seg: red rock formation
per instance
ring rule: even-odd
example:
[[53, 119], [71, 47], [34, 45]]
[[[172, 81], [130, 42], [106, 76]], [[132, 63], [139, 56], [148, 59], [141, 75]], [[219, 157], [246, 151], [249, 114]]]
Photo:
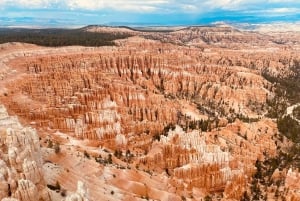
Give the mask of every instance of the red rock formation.
[[[217, 30], [206, 28], [192, 28], [167, 34], [166, 40], [175, 40], [179, 43], [190, 43], [192, 46], [179, 46], [145, 39], [138, 37], [117, 41], [118, 47], [88, 48], [76, 47], [62, 48], [16, 47], [15, 51], [5, 46], [0, 54], [2, 67], [0, 74], [0, 99], [12, 113], [17, 114], [23, 122], [32, 124], [44, 132], [41, 136], [48, 135], [60, 142], [64, 147], [61, 155], [55, 156], [53, 160], [70, 169], [70, 173], [63, 172], [57, 177], [60, 182], [68, 187], [73, 187], [80, 178], [72, 170], [81, 171], [87, 167], [72, 167], [70, 162], [75, 158], [68, 156], [76, 152], [86, 150], [93, 156], [103, 155], [100, 162], [109, 154], [101, 152], [103, 146], [108, 153], [119, 149], [124, 153], [128, 150], [132, 152], [131, 162], [125, 154], [121, 154], [120, 158], [112, 157], [113, 164], [97, 165], [91, 156], [89, 168], [93, 167], [96, 173], [92, 176], [85, 174], [83, 178], [92, 191], [93, 196], [97, 198], [96, 185], [113, 185], [116, 195], [131, 201], [138, 196], [149, 196], [153, 199], [180, 200], [179, 195], [204, 197], [207, 193], [224, 191], [224, 198], [238, 200], [245, 191], [250, 177], [255, 170], [254, 164], [257, 159], [264, 159], [265, 154], [272, 156], [276, 155], [275, 135], [278, 131], [274, 122], [264, 118], [266, 100], [273, 96], [274, 87], [260, 75], [265, 71], [283, 77], [291, 74], [290, 68], [299, 56], [293, 49], [285, 50], [284, 47], [276, 45], [270, 49], [264, 47], [271, 42], [259, 34], [243, 33], [227, 28]], [[38, 152], [39, 145], [35, 139], [25, 139], [22, 133], [35, 136], [33, 129], [9, 129], [5, 132], [5, 144], [0, 140], [0, 146], [4, 147], [9, 143], [10, 149], [3, 148], [4, 152], [0, 168], [5, 182], [0, 182], [0, 196], [5, 197], [8, 191], [6, 183], [10, 182], [16, 198], [28, 200], [40, 190], [38, 184], [42, 183], [44, 177], [40, 171], [40, 159], [34, 154], [28, 158], [31, 152]], [[219, 121], [210, 122], [209, 132], [189, 131], [189, 124], [195, 120], [211, 120], [217, 116]], [[258, 119], [257, 122], [249, 123], [238, 121], [229, 124], [227, 118], [238, 114]], [[167, 137], [161, 135], [165, 126], [179, 124], [187, 127], [187, 131], [177, 129], [169, 132]], [[13, 119], [0, 122], [3, 127], [21, 126]], [[29, 150], [17, 144], [19, 138], [23, 142], [35, 145]], [[77, 192], [68, 199], [83, 199], [83, 195]], [[5, 173], [9, 162], [16, 171]], [[247, 42], [254, 40], [258, 47], [249, 47]], [[218, 48], [233, 42], [230, 46], [237, 49]], [[8, 176], [14, 179], [20, 172], [18, 180], [8, 181]], [[108, 181], [94, 182], [100, 176]], [[100, 195], [104, 198], [110, 197], [106, 191]], [[64, 181], [65, 175], [72, 176], [67, 182]], [[0, 118], [6, 118], [6, 114], [0, 112]], [[100, 148], [89, 147], [92, 143]], [[158, 33], [156, 38], [160, 39], [162, 34]], [[24, 198], [24, 191], [30, 193]], [[211, 41], [213, 45], [208, 45], [206, 41]], [[152, 137], [160, 137], [159, 142]], [[105, 171], [112, 174], [107, 177]], [[118, 178], [112, 177], [115, 172]], [[151, 34], [143, 36], [150, 38]], [[199, 44], [203, 48], [196, 48]], [[237, 47], [238, 42], [243, 44]], [[185, 34], [190, 32], [190, 37]]]
[[231, 159], [230, 153], [221, 151], [219, 146], [213, 145], [207, 145], [205, 142], [205, 135], [195, 131], [188, 133], [183, 132], [182, 128], [176, 127], [175, 131], [169, 131], [168, 137], [162, 137], [160, 142], [154, 143], [152, 148], [148, 154], [144, 159], [141, 159], [141, 163], [151, 167], [155, 166], [159, 166], [163, 169], [168, 169], [169, 174], [173, 175], [174, 179], [182, 180], [186, 185], [188, 190], [194, 187], [202, 188], [208, 191], [215, 191], [224, 190], [227, 183], [229, 181], [237, 175], [241, 175], [245, 172], [239, 169], [233, 170], [230, 168], [229, 163]]
[[289, 169], [286, 176], [285, 182], [285, 186], [288, 190], [287, 195], [287, 200], [291, 201], [295, 201], [300, 199], [300, 194], [299, 190], [300, 188], [299, 179], [300, 177], [299, 170], [295, 170]]
[[77, 190], [76, 193], [72, 194], [68, 196], [67, 197], [65, 200], [66, 201], [80, 200], [81, 201], [89, 201], [88, 196], [87, 190], [85, 186], [85, 184], [80, 181], [79, 181], [77, 186]]
[[1, 158], [0, 163], [0, 176], [1, 180], [0, 187], [0, 199], [4, 199], [6, 197], [10, 197], [15, 198], [21, 201], [34, 201], [38, 199], [43, 200], [50, 200], [50, 195], [48, 194], [44, 184], [43, 175], [41, 168], [42, 164], [42, 156], [38, 137], [35, 130], [30, 128], [23, 128], [19, 123], [17, 118], [8, 116], [7, 112], [3, 105], [0, 105], [0, 154]]
[[[9, 107], [32, 121], [37, 121], [41, 125], [68, 132], [75, 132], [77, 136], [82, 138], [111, 140], [120, 132], [128, 133], [136, 130], [141, 122], [148, 121], [152, 128], [162, 127], [170, 122], [175, 124], [178, 120], [179, 106], [172, 98], [186, 98], [194, 101], [203, 107], [220, 108], [222, 115], [228, 114], [231, 110], [246, 115], [254, 115], [258, 112], [250, 108], [253, 104], [260, 108], [271, 93], [264, 86], [269, 84], [253, 71], [245, 68], [243, 73], [232, 67], [211, 66], [203, 65], [202, 60], [208, 60], [204, 58], [198, 58], [198, 49], [179, 48], [174, 52], [171, 45], [164, 45], [164, 52], [160, 53], [150, 45], [146, 53], [135, 51], [131, 53], [121, 47], [119, 55], [114, 51], [108, 53], [73, 55], [53, 57], [46, 57], [27, 59], [25, 64], [19, 64], [28, 74], [21, 86], [19, 82], [10, 84], [10, 88], [18, 88], [25, 96], [44, 105], [43, 109], [38, 107], [34, 110], [25, 107], [28, 103], [17, 100], [10, 103]], [[103, 119], [103, 115], [110, 115], [109, 120]], [[107, 108], [102, 104], [112, 104], [113, 106]], [[183, 59], [177, 59], [180, 54]]]

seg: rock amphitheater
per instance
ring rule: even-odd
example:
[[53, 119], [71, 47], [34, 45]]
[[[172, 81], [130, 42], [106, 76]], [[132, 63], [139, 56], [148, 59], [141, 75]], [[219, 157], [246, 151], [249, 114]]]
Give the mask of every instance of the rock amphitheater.
[[[265, 72], [283, 78], [292, 74], [290, 68], [296, 60], [300, 59], [299, 48], [299, 41], [275, 42], [281, 39], [277, 35], [242, 32], [229, 28], [188, 28], [168, 33], [142, 32], [111, 28], [91, 27], [85, 31], [104, 32], [130, 32], [132, 37], [116, 41], [117, 46], [109, 47], [76, 47], [47, 48], [28, 44], [10, 43], [0, 44], [0, 201], [49, 201], [63, 200], [67, 201], [146, 200], [178, 201], [183, 200], [241, 200], [244, 194], [249, 191], [252, 178], [256, 171], [255, 162], [278, 155], [278, 146], [288, 146], [288, 140], [279, 141], [276, 121], [266, 117], [267, 109], [266, 102], [274, 97], [275, 86], [261, 75]], [[285, 184], [289, 190], [286, 195], [287, 200], [300, 200], [299, 186], [296, 181], [300, 178], [298, 170], [292, 168], [286, 171]], [[274, 193], [270, 193], [268, 200], [275, 200]]]

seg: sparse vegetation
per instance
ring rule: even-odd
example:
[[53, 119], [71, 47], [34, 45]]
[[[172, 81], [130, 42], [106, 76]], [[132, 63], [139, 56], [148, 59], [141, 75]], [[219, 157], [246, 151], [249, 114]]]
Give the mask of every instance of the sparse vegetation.
[[88, 158], [89, 160], [90, 156], [86, 150], [84, 152], [84, 157]]
[[277, 122], [279, 131], [285, 136], [289, 139], [296, 143], [299, 143], [300, 141], [300, 126], [298, 122], [291, 117], [290, 116], [286, 116], [277, 120], [279, 121]]
[[52, 190], [55, 191], [60, 191], [61, 189], [61, 188], [60, 184], [57, 180], [55, 185], [47, 184], [47, 187]]
[[209, 130], [211, 129], [210, 126], [212, 122], [213, 121], [207, 120], [201, 120], [203, 119], [195, 121], [188, 121], [188, 125], [184, 126], [187, 128], [188, 126], [188, 128], [193, 130], [194, 129], [201, 129], [201, 131], [205, 131], [204, 132]]
[[286, 97], [290, 102], [292, 104], [298, 103], [300, 100], [300, 84], [299, 86], [300, 78], [300, 71], [299, 73], [300, 66], [295, 66], [290, 69], [293, 71], [294, 75], [285, 78], [275, 77], [271, 75], [266, 72], [262, 73], [263, 77], [275, 85], [276, 89], [276, 95], [279, 97]]
[[[262, 162], [257, 160], [255, 165], [257, 170], [253, 177], [252, 183], [250, 188], [251, 192], [249, 195], [252, 199], [249, 200], [256, 200], [263, 199], [266, 195], [264, 189], [265, 187], [269, 187], [273, 185], [277, 187], [274, 195], [280, 196], [283, 193], [278, 191], [279, 187], [284, 185], [284, 181], [280, 179], [275, 181], [272, 178], [273, 172], [277, 169], [280, 171], [292, 167], [296, 168], [300, 168], [300, 145], [294, 144], [293, 146], [284, 151], [279, 151], [279, 154], [273, 158], [269, 158]], [[245, 195], [243, 197], [246, 201]]]
[[61, 194], [62, 197], [66, 197], [67, 193], [65, 189], [62, 189], [60, 194]]
[[104, 165], [111, 164], [112, 164], [112, 155], [113, 154], [109, 153], [106, 158], [102, 158], [102, 156], [100, 155], [97, 157], [95, 157], [95, 161], [99, 163]]
[[112, 154], [108, 154], [107, 161], [108, 164], [112, 164]]
[[54, 148], [56, 154], [60, 153], [61, 149], [60, 148], [60, 144], [59, 143], [55, 143]]
[[168, 125], [164, 127], [162, 134], [166, 136], [167, 136], [170, 129], [173, 130], [175, 129], [175, 125], [171, 123], [168, 124]]
[[115, 157], [120, 159], [122, 156], [123, 155], [121, 150], [120, 149], [116, 149], [114, 153], [114, 155]]
[[207, 195], [204, 197], [204, 201], [212, 201], [212, 199], [210, 195]]
[[156, 141], [160, 141], [160, 133], [159, 135], [158, 133], [153, 136], [153, 141], [158, 140]]
[[[284, 150], [278, 145], [279, 154], [273, 158], [267, 158], [264, 162], [257, 161], [256, 164], [257, 171], [254, 176], [251, 188], [251, 192], [252, 200], [264, 199], [267, 194], [263, 195], [264, 190], [261, 189], [275, 184], [276, 188], [274, 195], [277, 200], [283, 192], [281, 192], [279, 187], [284, 185], [284, 181], [282, 180], [273, 181], [271, 178], [273, 174], [276, 169], [281, 170], [292, 167], [300, 167], [300, 149], [297, 143], [300, 143], [300, 126], [296, 120], [289, 116], [284, 116], [288, 104], [294, 104], [300, 102], [300, 88], [299, 84], [300, 80], [299, 67], [298, 62], [292, 69], [295, 75], [288, 78], [279, 78], [271, 76], [267, 73], [263, 73], [263, 76], [268, 80], [273, 83], [275, 90], [275, 96], [272, 100], [268, 100], [267, 104], [269, 107], [268, 116], [277, 119], [278, 130], [280, 131], [280, 135], [277, 137], [280, 142], [283, 142], [283, 136], [287, 137], [290, 140], [295, 143], [289, 148]], [[297, 112], [297, 109], [294, 114], [294, 116]]]
[[259, 121], [259, 118], [250, 118], [247, 116], [242, 115], [244, 114], [238, 114], [237, 117], [238, 119], [244, 122], [249, 123], [255, 122]]
[[49, 148], [53, 148], [53, 142], [50, 140], [48, 140], [47, 143], [47, 147]]
[[[282, 148], [277, 145], [280, 150], [278, 155], [274, 158], [267, 158], [264, 162], [257, 161], [256, 165], [257, 171], [254, 177], [251, 188], [253, 196], [253, 199], [257, 199], [262, 198], [260, 194], [260, 186], [269, 186], [273, 184], [271, 177], [274, 172], [277, 168], [281, 170], [285, 168], [296, 167], [300, 168], [300, 155], [299, 153], [300, 149], [297, 143], [300, 143], [300, 126], [298, 122], [289, 116], [284, 116], [288, 104], [294, 104], [300, 102], [300, 77], [299, 68], [300, 66], [298, 61], [294, 61], [294, 65], [291, 69], [294, 75], [287, 78], [283, 78], [277, 77], [272, 76], [266, 72], [263, 73], [263, 77], [272, 83], [275, 88], [275, 96], [272, 100], [267, 100], [267, 104], [269, 107], [268, 116], [277, 119], [278, 130], [280, 131], [280, 135], [278, 136], [278, 140], [283, 143], [283, 136], [287, 137], [290, 140], [295, 143], [291, 147], [286, 150], [282, 150]], [[277, 188], [274, 195], [278, 197], [279, 193], [278, 188], [279, 186], [283, 185], [281, 181], [276, 181]], [[294, 110], [294, 116], [298, 115], [300, 111], [300, 107]]]

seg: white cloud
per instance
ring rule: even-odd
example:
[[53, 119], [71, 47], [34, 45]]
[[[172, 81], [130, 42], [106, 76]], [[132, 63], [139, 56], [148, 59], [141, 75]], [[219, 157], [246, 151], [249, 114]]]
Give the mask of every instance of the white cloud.
[[207, 5], [211, 8], [216, 8], [231, 9], [235, 8], [243, 1], [241, 0], [213, 0], [209, 1], [206, 1], [206, 5]]
[[[147, 13], [156, 12], [165, 13], [176, 12], [195, 13], [204, 11], [208, 11], [216, 9], [233, 10], [250, 10], [254, 8], [258, 10], [261, 8], [259, 7], [269, 8], [270, 10], [274, 9], [274, 12], [289, 12], [291, 8], [275, 8], [274, 4], [282, 4], [283, 0], [0, 0], [0, 8], [8, 6], [12, 7], [35, 8], [63, 9], [78, 10], [92, 10], [111, 9], [119, 11], [129, 11], [143, 13]], [[286, 0], [283, 2], [288, 4], [288, 7], [294, 7], [291, 5], [299, 5], [299, 0]]]
[[142, 12], [151, 12], [165, 8], [164, 5], [168, 5], [170, 2], [167, 0], [109, 0], [0, 0], [0, 7], [11, 6], [15, 7], [30, 8], [58, 8], [76, 10], [74, 9], [92, 10], [109, 9], [129, 11]]
[[151, 0], [145, 1], [125, 0], [113, 0], [109, 1], [105, 0], [65, 0], [65, 5], [71, 9], [78, 9], [95, 10], [104, 9], [109, 8], [107, 9], [122, 10], [134, 11], [145, 12], [151, 12], [156, 10], [160, 8], [158, 7], [163, 4], [167, 4], [168, 2], [169, 1], [161, 0]]
[[189, 4], [186, 4], [182, 5], [182, 10], [186, 12], [197, 12], [199, 9], [197, 6]]
[[51, 7], [51, 5], [59, 4], [60, 0], [0, 0], [0, 5], [1, 7], [10, 6], [16, 7], [33, 8], [47, 8]]
[[299, 3], [299, 0], [269, 0], [266, 2], [273, 3]]
[[299, 13], [300, 11], [300, 9], [298, 8], [276, 8], [268, 10], [268, 12], [273, 13]]

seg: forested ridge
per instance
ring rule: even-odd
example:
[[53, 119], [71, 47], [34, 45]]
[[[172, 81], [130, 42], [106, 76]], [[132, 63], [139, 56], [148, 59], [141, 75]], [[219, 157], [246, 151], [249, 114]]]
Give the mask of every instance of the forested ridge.
[[10, 42], [15, 42], [30, 43], [43, 46], [55, 47], [60, 46], [71, 46], [75, 45], [86, 46], [108, 46], [115, 45], [114, 40], [126, 38], [130, 36], [130, 34], [116, 33], [98, 33], [88, 32], [83, 29], [39, 29], [9, 28], [2, 28], [0, 31], [0, 44]]

